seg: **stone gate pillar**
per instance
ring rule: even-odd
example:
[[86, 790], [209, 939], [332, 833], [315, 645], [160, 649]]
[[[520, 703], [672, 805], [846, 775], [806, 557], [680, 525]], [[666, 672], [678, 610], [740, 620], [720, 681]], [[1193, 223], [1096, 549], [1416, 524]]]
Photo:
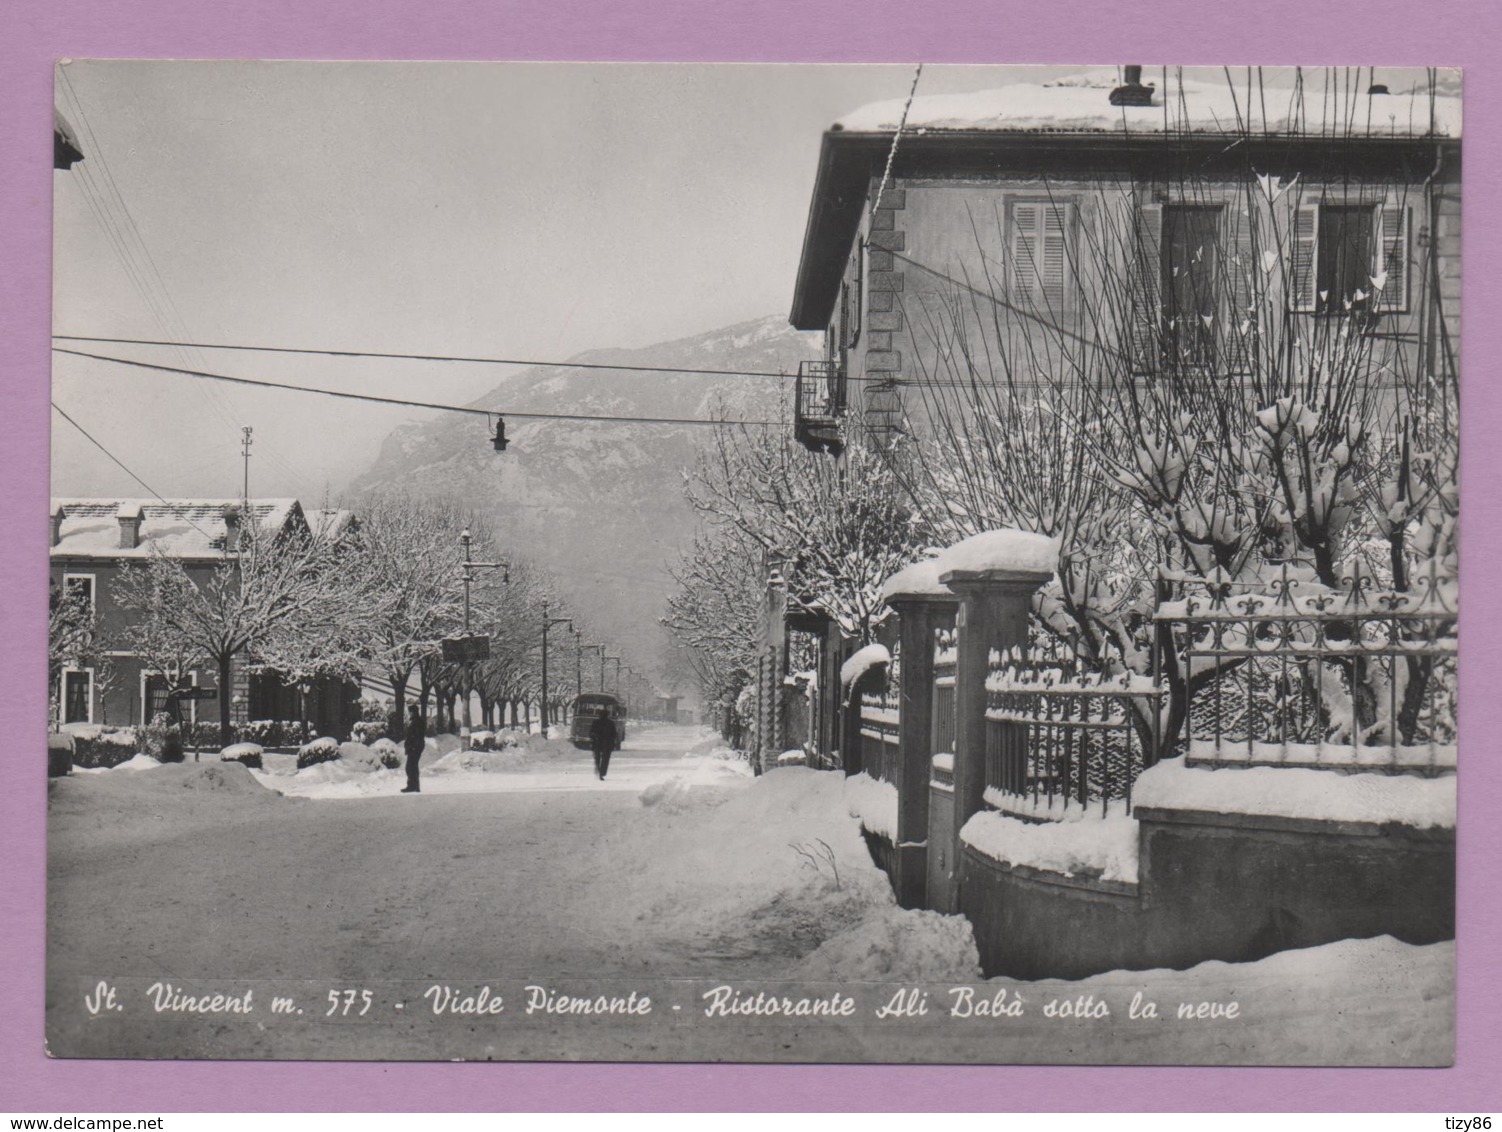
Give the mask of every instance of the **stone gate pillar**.
[[1029, 608], [1033, 594], [1052, 577], [1057, 554], [1055, 540], [1027, 532], [1006, 530], [986, 532], [951, 547], [942, 555], [940, 580], [960, 598], [956, 619], [957, 644], [954, 789], [955, 807], [955, 860], [960, 850], [959, 832], [966, 821], [984, 807], [986, 735], [986, 683], [990, 651], [1016, 648], [1026, 654]]
[[934, 638], [936, 629], [953, 623], [957, 596], [939, 581], [935, 559], [905, 569], [891, 578], [882, 591], [887, 604], [899, 615], [899, 692], [900, 696], [898, 810], [893, 883], [899, 905], [910, 909], [927, 906], [927, 866], [934, 688]]

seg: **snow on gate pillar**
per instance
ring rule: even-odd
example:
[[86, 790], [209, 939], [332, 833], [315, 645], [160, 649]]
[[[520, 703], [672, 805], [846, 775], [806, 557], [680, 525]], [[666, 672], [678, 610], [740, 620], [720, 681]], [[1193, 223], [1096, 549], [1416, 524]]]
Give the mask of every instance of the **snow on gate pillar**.
[[953, 623], [957, 598], [939, 579], [937, 559], [913, 565], [892, 576], [883, 587], [882, 598], [899, 616], [899, 740], [898, 809], [893, 883], [899, 905], [912, 909], [927, 906], [927, 849], [932, 751], [931, 742], [934, 690], [934, 636], [937, 628]]
[[946, 550], [939, 558], [940, 580], [958, 596], [954, 783], [956, 860], [959, 848], [959, 831], [968, 819], [984, 807], [986, 735], [986, 686], [990, 651], [1015, 648], [1026, 654], [1028, 639], [1028, 617], [1032, 595], [1051, 578], [1057, 561], [1057, 541], [1041, 535], [1015, 530], [995, 530], [976, 535]]

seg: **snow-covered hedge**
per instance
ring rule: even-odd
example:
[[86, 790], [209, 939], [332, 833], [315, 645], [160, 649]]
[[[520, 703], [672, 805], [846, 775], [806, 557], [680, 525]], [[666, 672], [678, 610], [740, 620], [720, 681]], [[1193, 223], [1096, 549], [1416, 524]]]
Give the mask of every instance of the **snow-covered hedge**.
[[263, 769], [263, 749], [257, 744], [246, 742], [240, 742], [225, 748], [220, 752], [220, 762], [238, 762], [251, 769]]
[[354, 740], [366, 745], [371, 745], [377, 740], [387, 735], [387, 721], [383, 719], [361, 719], [353, 725], [351, 734]]
[[84, 769], [113, 767], [130, 759], [138, 749], [138, 737], [135, 727], [119, 728], [100, 726], [86, 730], [74, 730], [71, 734], [71, 764]]
[[404, 751], [395, 741], [387, 737], [380, 737], [370, 744], [371, 749], [381, 761], [382, 766], [388, 769], [396, 769], [402, 766], [404, 759]]
[[300, 748], [297, 754], [297, 765], [299, 770], [324, 762], [340, 759], [340, 744], [334, 737], [324, 736], [311, 741]]

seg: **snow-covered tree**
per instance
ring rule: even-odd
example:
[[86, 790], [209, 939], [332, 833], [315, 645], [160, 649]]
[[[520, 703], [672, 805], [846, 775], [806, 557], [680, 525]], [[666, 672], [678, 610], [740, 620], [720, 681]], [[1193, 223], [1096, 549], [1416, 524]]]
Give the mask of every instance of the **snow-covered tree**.
[[915, 557], [928, 542], [928, 529], [904, 495], [893, 467], [896, 458], [859, 433], [850, 436], [842, 458], [836, 462], [807, 451], [785, 431], [754, 430], [743, 426], [719, 429], [687, 484], [689, 499], [708, 523], [731, 527], [746, 546], [759, 548], [764, 562], [777, 565], [792, 601], [833, 618], [847, 636], [864, 644], [870, 642], [875, 626], [888, 614], [879, 592], [886, 578]]
[[[1211, 282], [1196, 311], [1175, 309], [1174, 279], [1162, 280], [1155, 205], [1139, 183], [1103, 187], [1079, 214], [1077, 243], [1066, 268], [1080, 307], [1070, 314], [1017, 307], [1008, 273], [978, 245], [961, 284], [905, 303], [904, 320], [922, 339], [918, 443], [897, 471], [920, 513], [946, 537], [1004, 525], [1039, 531], [1061, 539], [1059, 576], [1035, 601], [1036, 625], [1096, 671], [1149, 670], [1155, 603], [1186, 583], [1264, 585], [1284, 570], [1307, 585], [1339, 589], [1358, 562], [1382, 583], [1406, 590], [1433, 564], [1452, 574], [1455, 557], [1457, 380], [1446, 352], [1407, 348], [1385, 332], [1382, 292], [1409, 263], [1380, 262], [1349, 295], [1313, 294], [1306, 219], [1320, 191], [1246, 169], [1234, 194], [1187, 173], [1169, 185], [1174, 200], [1215, 202], [1220, 229], [1188, 251]], [[1179, 672], [1165, 637], [1163, 676], [1172, 693], [1166, 740], [1176, 737], [1190, 697], [1226, 671]], [[1412, 665], [1407, 690], [1420, 697], [1427, 674]], [[1426, 334], [1443, 334], [1442, 320], [1427, 320]]]
[[317, 537], [304, 529], [272, 532], [244, 522], [237, 547], [226, 548], [223, 560], [197, 577], [180, 560], [158, 552], [122, 571], [114, 594], [120, 607], [142, 614], [136, 642], [137, 650], [158, 670], [175, 675], [202, 664], [218, 671], [221, 734], [230, 734], [230, 671], [235, 657], [260, 664], [268, 654], [298, 666], [308, 665], [314, 652], [342, 670], [349, 661], [339, 653], [354, 638], [349, 628], [351, 618], [366, 612], [348, 584], [350, 550], [335, 540]]

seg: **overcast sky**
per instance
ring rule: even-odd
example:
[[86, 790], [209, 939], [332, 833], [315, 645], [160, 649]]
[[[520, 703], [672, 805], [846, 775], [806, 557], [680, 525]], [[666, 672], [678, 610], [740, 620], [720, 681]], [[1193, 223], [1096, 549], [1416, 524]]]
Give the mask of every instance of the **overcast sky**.
[[[905, 97], [913, 75], [910, 66], [821, 67], [600, 64], [129, 62], [74, 61], [59, 67], [57, 105], [78, 133], [87, 160], [55, 177], [55, 333], [383, 351], [562, 359], [585, 349], [648, 344], [788, 310], [822, 131], [835, 119], [865, 102]], [[61, 356], [54, 368], [54, 400], [157, 491], [165, 495], [238, 495], [240, 425], [255, 428], [252, 493], [319, 499], [362, 471], [403, 412], [293, 394], [265, 393]], [[98, 351], [266, 379], [462, 403], [489, 388], [506, 370], [486, 367], [101, 346]], [[54, 494], [145, 494], [69, 425], [54, 416]], [[963, 92], [1078, 71], [1079, 67], [926, 67], [919, 93]]]

